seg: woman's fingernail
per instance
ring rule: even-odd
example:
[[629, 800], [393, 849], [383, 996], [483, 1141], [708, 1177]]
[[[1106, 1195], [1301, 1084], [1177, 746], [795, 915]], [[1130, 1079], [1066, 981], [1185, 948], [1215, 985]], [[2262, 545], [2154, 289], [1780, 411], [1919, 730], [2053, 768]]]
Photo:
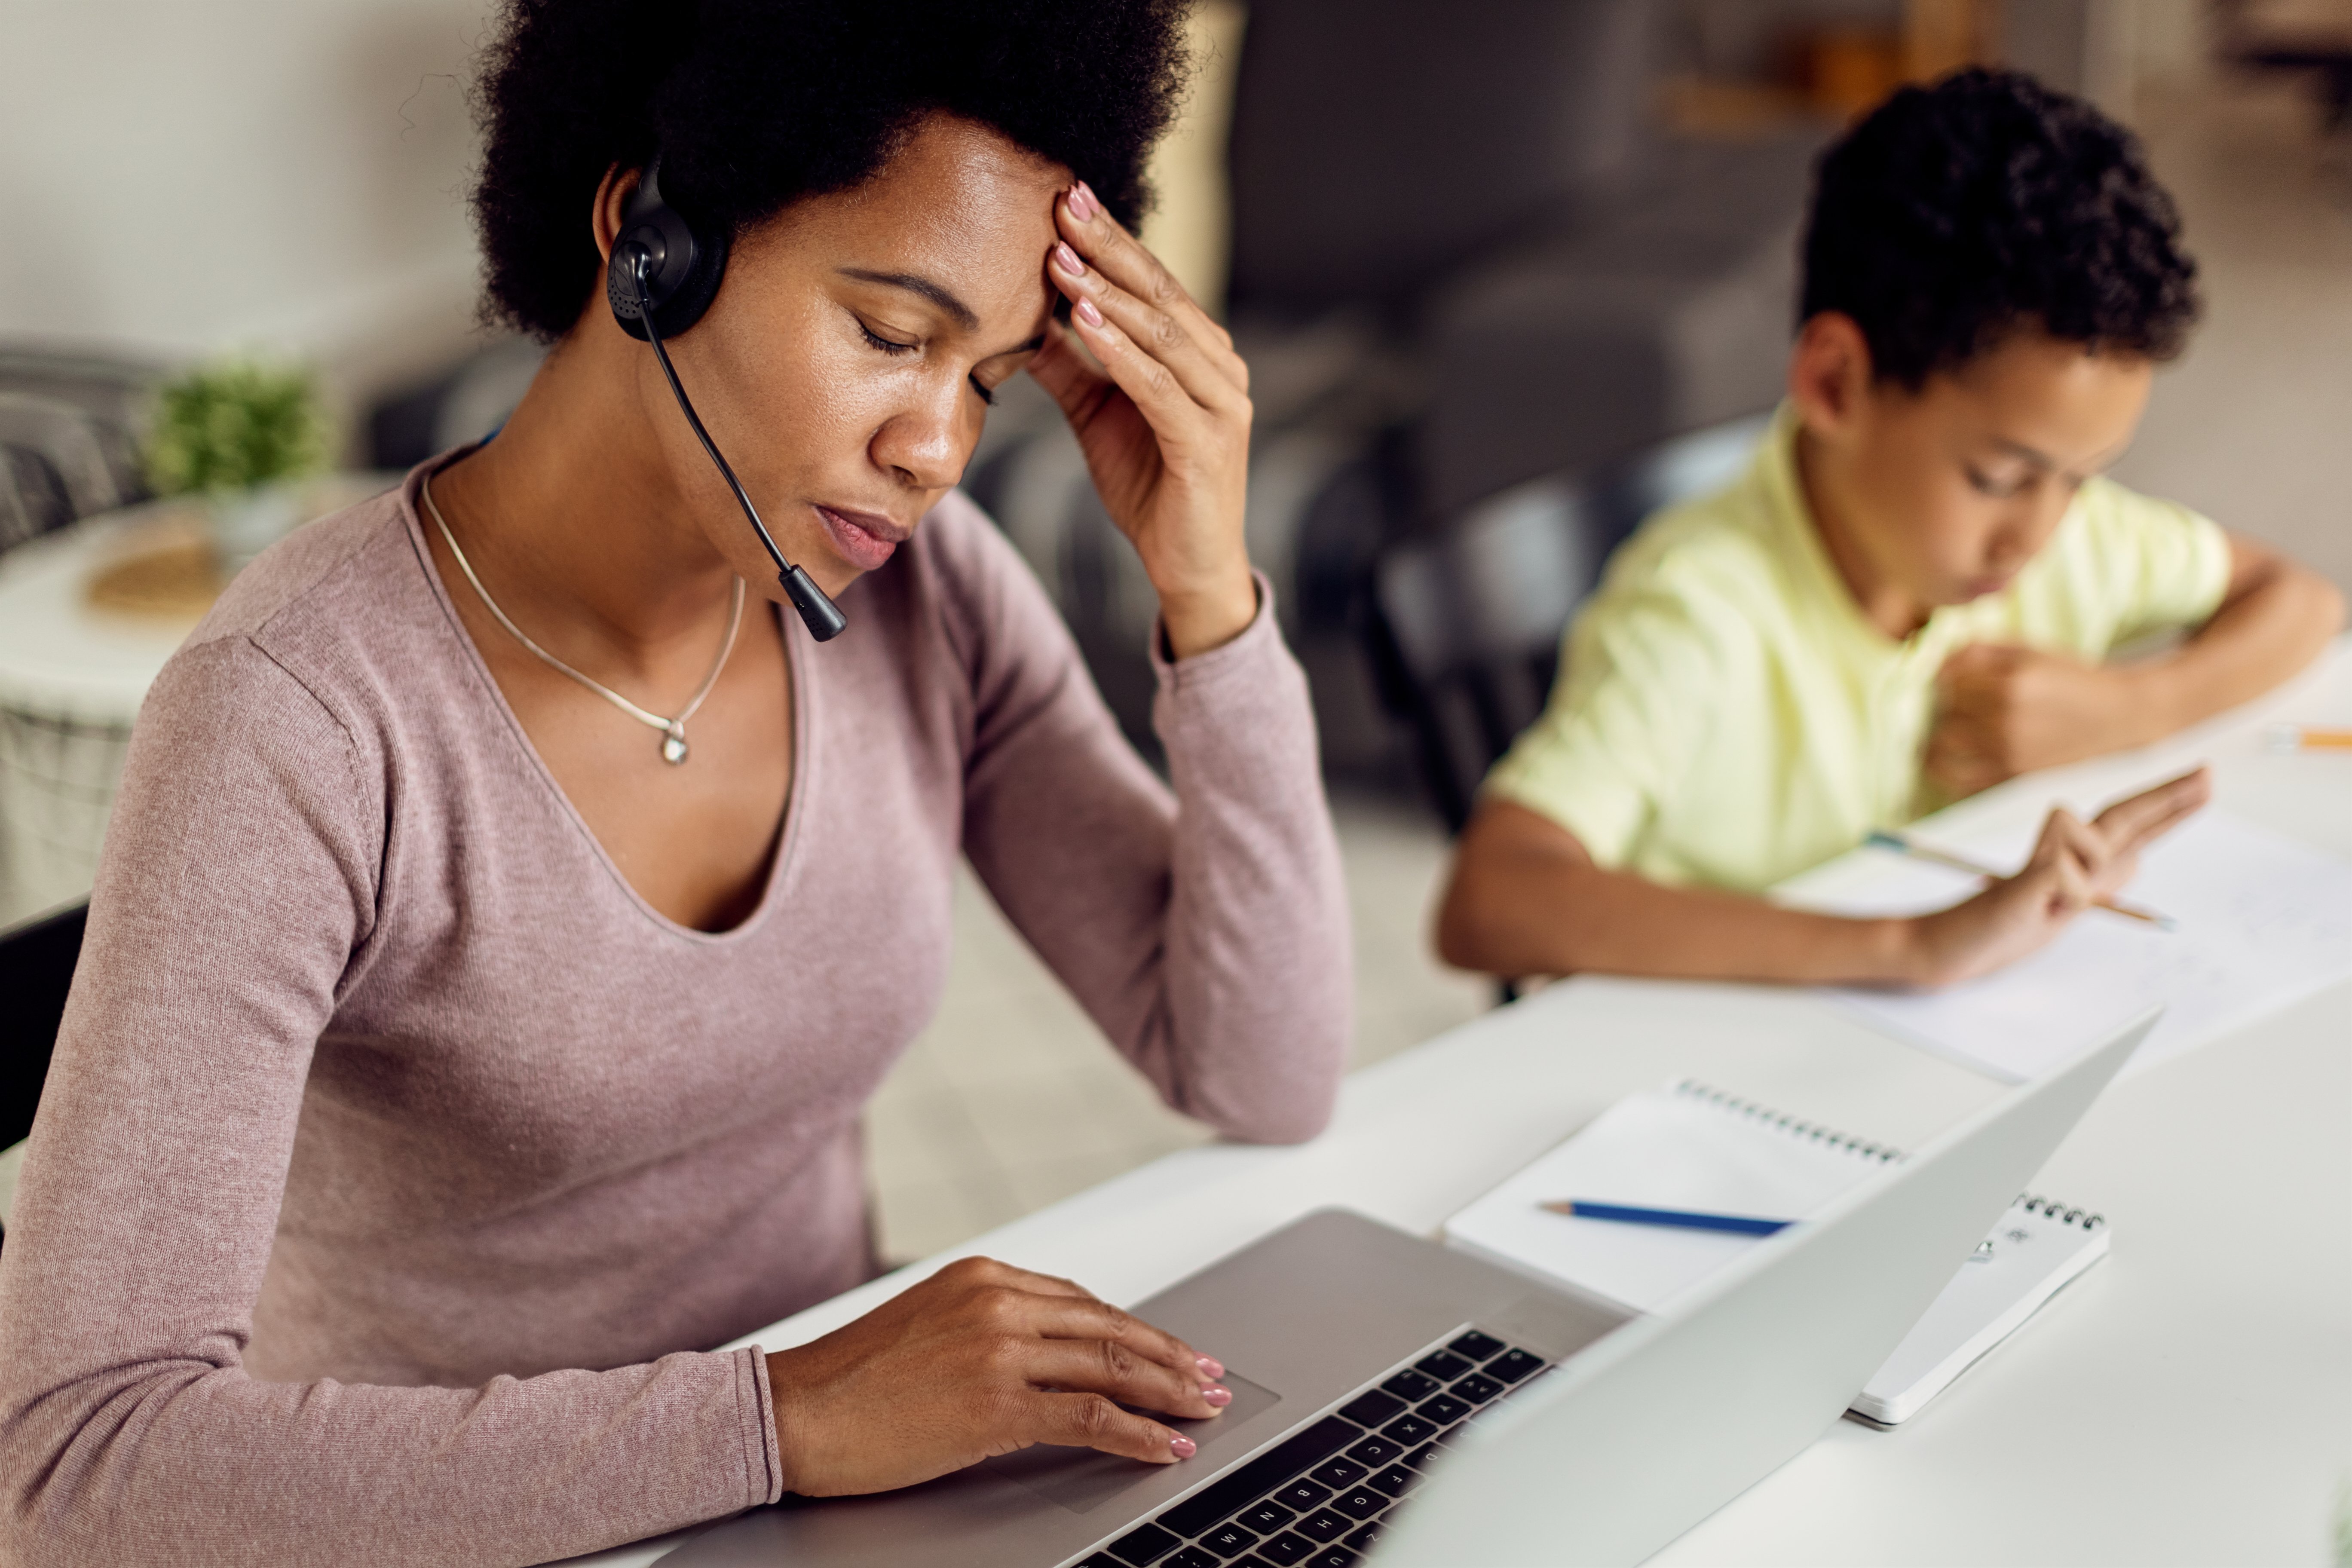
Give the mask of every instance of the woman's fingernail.
[[1202, 1391], [1202, 1396], [1204, 1402], [1213, 1406], [1223, 1407], [1230, 1404], [1234, 1396], [1229, 1389], [1217, 1385], [1211, 1385]]
[[1066, 200], [1072, 217], [1082, 224], [1090, 221], [1096, 209], [1091, 192], [1083, 182], [1068, 191]]
[[1103, 325], [1103, 317], [1092, 300], [1081, 298], [1074, 308], [1075, 312], [1087, 325], [1098, 328]]
[[1089, 221], [1103, 210], [1099, 198], [1091, 190], [1091, 186], [1081, 180], [1077, 188], [1084, 201], [1086, 209], [1084, 216], [1085, 221]]
[[1202, 1355], [1196, 1355], [1196, 1363], [1202, 1372], [1211, 1379], [1218, 1379], [1225, 1375], [1225, 1368], [1223, 1363], [1213, 1357]]
[[1172, 1454], [1179, 1459], [1189, 1459], [1197, 1453], [1197, 1446], [1193, 1439], [1179, 1435], [1171, 1437], [1169, 1446]]
[[1066, 243], [1057, 242], [1054, 251], [1057, 268], [1073, 278], [1085, 277], [1087, 269], [1076, 252]]

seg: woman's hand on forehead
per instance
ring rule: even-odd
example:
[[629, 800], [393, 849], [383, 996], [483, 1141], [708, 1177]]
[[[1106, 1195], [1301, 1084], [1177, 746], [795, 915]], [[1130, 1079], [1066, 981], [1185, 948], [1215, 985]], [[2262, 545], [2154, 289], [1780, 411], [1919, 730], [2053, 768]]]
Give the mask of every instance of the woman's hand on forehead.
[[1244, 538], [1251, 408], [1248, 371], [1226, 331], [1205, 312], [1162, 264], [1118, 224], [1082, 182], [1055, 201], [1059, 239], [1045, 260], [1048, 279], [1072, 302], [1071, 331], [1102, 368], [1090, 366], [1064, 332], [1051, 332], [1029, 370], [1056, 400], [1074, 427], [1109, 515], [1134, 544], [1158, 593], [1171, 648], [1179, 658], [1219, 646], [1245, 629], [1256, 614], [1256, 597]]

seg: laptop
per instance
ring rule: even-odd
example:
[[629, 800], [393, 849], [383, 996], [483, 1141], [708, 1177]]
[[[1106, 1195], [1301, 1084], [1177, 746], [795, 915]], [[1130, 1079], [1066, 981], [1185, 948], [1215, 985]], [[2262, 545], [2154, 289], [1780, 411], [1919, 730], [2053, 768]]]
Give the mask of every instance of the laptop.
[[1182, 1426], [1200, 1446], [1192, 1461], [1154, 1468], [1084, 1450], [1039, 1446], [904, 1490], [859, 1498], [783, 1501], [708, 1530], [661, 1560], [671, 1568], [872, 1568], [950, 1560], [967, 1568], [1354, 1568], [1640, 1562], [1804, 1448], [1832, 1425], [2149, 1031], [2151, 1011], [2043, 1079], [2018, 1089], [1649, 1315], [1488, 1264], [1342, 1209], [1313, 1213], [1134, 1307], [1139, 1315], [1223, 1356], [1234, 1400], [1220, 1418]]

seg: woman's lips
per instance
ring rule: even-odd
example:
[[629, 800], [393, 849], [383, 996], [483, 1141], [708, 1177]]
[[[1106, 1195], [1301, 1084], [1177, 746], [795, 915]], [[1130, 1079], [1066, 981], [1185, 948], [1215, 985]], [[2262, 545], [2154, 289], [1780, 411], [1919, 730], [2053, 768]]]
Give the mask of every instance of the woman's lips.
[[860, 571], [873, 571], [886, 563], [910, 531], [886, 518], [872, 514], [841, 511], [820, 504], [813, 507], [841, 556]]

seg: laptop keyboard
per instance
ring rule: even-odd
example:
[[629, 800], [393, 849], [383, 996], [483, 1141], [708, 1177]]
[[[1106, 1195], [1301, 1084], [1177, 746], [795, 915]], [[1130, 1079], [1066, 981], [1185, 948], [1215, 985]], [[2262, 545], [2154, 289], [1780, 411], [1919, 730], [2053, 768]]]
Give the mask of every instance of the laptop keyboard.
[[1336, 1410], [1082, 1560], [1076, 1568], [1349, 1568], [1370, 1547], [1393, 1509], [1411, 1492], [1433, 1456], [1477, 1414], [1549, 1366], [1544, 1357], [1474, 1329], [1367, 1386]]

